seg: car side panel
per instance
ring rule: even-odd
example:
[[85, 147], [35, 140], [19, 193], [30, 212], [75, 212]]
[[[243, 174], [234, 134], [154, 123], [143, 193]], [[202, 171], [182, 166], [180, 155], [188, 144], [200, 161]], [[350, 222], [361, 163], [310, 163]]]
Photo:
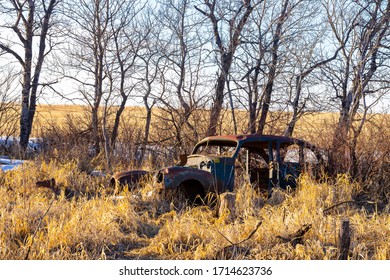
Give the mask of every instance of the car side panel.
[[211, 173], [203, 170], [182, 166], [175, 166], [164, 169], [160, 171], [163, 176], [163, 188], [168, 189], [172, 189], [176, 188], [186, 181], [194, 180], [201, 183], [206, 193], [210, 191], [215, 192], [214, 188], [215, 184], [215, 181]]

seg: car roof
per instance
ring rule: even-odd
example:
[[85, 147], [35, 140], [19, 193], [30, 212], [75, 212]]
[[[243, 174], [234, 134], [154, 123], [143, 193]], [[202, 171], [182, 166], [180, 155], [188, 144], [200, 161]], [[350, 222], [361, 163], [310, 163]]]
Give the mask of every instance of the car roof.
[[264, 142], [268, 143], [269, 142], [278, 142], [282, 145], [284, 144], [288, 145], [292, 144], [296, 144], [308, 146], [313, 146], [313, 145], [303, 140], [289, 137], [273, 135], [253, 134], [242, 134], [238, 135], [228, 135], [210, 136], [205, 138], [201, 140], [198, 144], [209, 142], [238, 142], [242, 145], [246, 144]]
[[283, 149], [288, 146], [296, 144], [305, 148], [312, 150], [316, 155], [318, 159], [322, 161], [323, 157], [319, 149], [314, 145], [310, 143], [300, 139], [289, 137], [274, 135], [252, 134], [242, 134], [238, 135], [228, 135], [210, 136], [203, 139], [196, 144], [193, 150], [192, 155], [196, 150], [198, 146], [210, 143], [230, 146], [234, 147], [238, 145], [245, 148], [251, 149], [268, 148], [268, 144], [271, 142], [274, 148], [278, 146]]

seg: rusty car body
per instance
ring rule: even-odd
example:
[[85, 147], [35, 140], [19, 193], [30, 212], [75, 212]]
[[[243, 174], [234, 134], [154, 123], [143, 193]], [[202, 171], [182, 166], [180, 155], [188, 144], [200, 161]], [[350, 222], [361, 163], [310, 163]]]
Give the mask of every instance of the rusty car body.
[[240, 176], [244, 176], [254, 187], [272, 193], [273, 188], [278, 187], [285, 189], [289, 187], [294, 188], [298, 184], [296, 180], [302, 171], [317, 165], [323, 160], [320, 152], [315, 146], [303, 140], [281, 136], [253, 134], [249, 135], [235, 135], [213, 136], [207, 137], [196, 144], [191, 154], [183, 158], [182, 163], [153, 172], [138, 170], [115, 173], [111, 180], [112, 185], [127, 185], [131, 188], [146, 177], [153, 177], [157, 188], [167, 190], [180, 188], [191, 201], [198, 196], [203, 197], [211, 192], [217, 194], [229, 191], [233, 191], [236, 179]]

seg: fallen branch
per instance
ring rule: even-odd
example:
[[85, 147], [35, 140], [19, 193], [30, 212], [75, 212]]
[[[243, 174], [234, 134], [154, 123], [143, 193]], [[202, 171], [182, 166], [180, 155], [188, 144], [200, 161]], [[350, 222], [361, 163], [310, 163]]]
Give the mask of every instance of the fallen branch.
[[234, 243], [231, 241], [223, 234], [219, 231], [217, 230], [218, 233], [227, 240], [230, 244], [234, 246], [237, 245], [238, 245], [250, 239], [255, 233], [259, 228], [262, 223], [262, 221], [259, 221], [255, 228], [248, 236], [248, 237], [243, 240], [238, 242], [239, 243]]
[[375, 204], [375, 202], [367, 201], [360, 201], [350, 200], [348, 201], [344, 201], [337, 203], [336, 204], [329, 207], [323, 210], [323, 213], [326, 214], [326, 212], [327, 212], [342, 205], [347, 204], [359, 204], [363, 203], [370, 204]]
[[287, 236], [288, 237], [279, 236], [275, 236], [278, 238], [287, 243], [288, 242], [294, 247], [298, 244], [302, 244], [303, 237], [311, 228], [312, 227], [311, 224], [304, 224], [299, 230], [294, 233]]
[[231, 245], [226, 246], [224, 247], [216, 253], [215, 258], [216, 259], [233, 259], [238, 254], [247, 254], [249, 250], [247, 248], [239, 246], [239, 245], [253, 237], [253, 236], [257, 231], [262, 223], [262, 221], [259, 221], [254, 230], [249, 234], [247, 238], [236, 243], [234, 243], [230, 240], [223, 234], [217, 230], [218, 233], [222, 235]]

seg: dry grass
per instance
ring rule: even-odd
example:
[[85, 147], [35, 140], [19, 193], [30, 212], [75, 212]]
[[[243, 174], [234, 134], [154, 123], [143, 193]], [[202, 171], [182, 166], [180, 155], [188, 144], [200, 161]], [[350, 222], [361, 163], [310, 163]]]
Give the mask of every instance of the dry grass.
[[[362, 159], [368, 156], [371, 169], [367, 171], [372, 181], [371, 189], [357, 183], [344, 174], [332, 179], [325, 177], [317, 181], [306, 175], [300, 177], [298, 189], [292, 192], [278, 191], [269, 199], [253, 190], [251, 186], [243, 181], [237, 181], [235, 218], [231, 221], [225, 216], [217, 217], [215, 207], [203, 206], [192, 206], [174, 203], [169, 195], [164, 196], [155, 192], [151, 182], [146, 182], [140, 189], [124, 192], [114, 196], [111, 189], [107, 188], [109, 177], [91, 177], [87, 172], [103, 163], [101, 155], [84, 161], [87, 149], [82, 141], [79, 146], [66, 146], [65, 151], [54, 149], [48, 157], [36, 159], [10, 172], [0, 173], [0, 259], [222, 259], [338, 259], [339, 253], [338, 246], [340, 222], [343, 218], [349, 218], [352, 232], [349, 259], [390, 259], [390, 205], [389, 176], [378, 172], [386, 159], [371, 158], [377, 150], [389, 152], [387, 143], [390, 136], [388, 116], [374, 116], [365, 132], [368, 136], [359, 143]], [[56, 130], [59, 138], [72, 122], [86, 121], [83, 107], [67, 106], [40, 106], [34, 136], [39, 136], [46, 129]], [[335, 114], [318, 114], [305, 116], [297, 126], [296, 135], [326, 148], [336, 120]], [[124, 116], [127, 128], [131, 128], [130, 142], [134, 144], [136, 125], [142, 132], [143, 114], [142, 108], [128, 108]], [[306, 225], [312, 226], [298, 243], [286, 242], [286, 238]], [[37, 188], [36, 181], [54, 178], [56, 182], [56, 189]], [[228, 111], [223, 125], [219, 128], [221, 133], [232, 133]], [[280, 133], [283, 125], [274, 125], [269, 133]], [[152, 133], [158, 138], [158, 128], [165, 124], [155, 123]], [[158, 122], [159, 111], [155, 111], [154, 121]], [[149, 167], [156, 163], [152, 158]], [[371, 190], [371, 195], [363, 194]]]
[[[77, 105], [41, 105], [37, 106], [36, 117], [36, 122], [41, 125], [36, 125], [36, 133], [40, 132], [39, 131], [39, 126], [49, 126], [55, 124], [60, 125], [60, 126], [67, 122], [67, 120], [69, 117], [77, 119], [78, 118], [86, 118], [87, 115], [90, 114], [90, 110], [87, 106]], [[126, 107], [124, 114], [126, 118], [133, 121], [128, 125], [133, 125], [137, 123], [137, 121], [144, 118], [144, 111], [145, 111], [143, 107]], [[115, 108], [111, 111], [114, 112]]]
[[[37, 107], [36, 122], [34, 135], [38, 136], [43, 127], [48, 127], [55, 124], [61, 126], [66, 123], [69, 117], [75, 119], [80, 118], [84, 118], [89, 114], [89, 110], [86, 106], [76, 105], [41, 105]], [[293, 136], [305, 138], [309, 141], [318, 141], [318, 134], [324, 134], [324, 137], [331, 136], [335, 125], [338, 120], [338, 113], [325, 113], [317, 112], [315, 113], [308, 113], [299, 119]], [[144, 107], [140, 107], [132, 106], [125, 109], [123, 116], [127, 127], [137, 126], [144, 129], [146, 111]], [[281, 134], [284, 130], [286, 122], [289, 120], [289, 114], [282, 112], [274, 112], [270, 114], [268, 122], [269, 126], [266, 132], [272, 134]], [[218, 134], [230, 134], [234, 132], [232, 119], [230, 110], [223, 110], [221, 120], [218, 129]], [[194, 118], [198, 121], [197, 128], [201, 131], [205, 130], [205, 127], [208, 123], [208, 112], [200, 110], [193, 112]], [[238, 129], [238, 133], [247, 133], [246, 129], [248, 116], [246, 112], [237, 110], [236, 114]], [[390, 115], [369, 115], [367, 122], [375, 126], [389, 121]], [[158, 116], [166, 115], [163, 110], [157, 108], [153, 109], [152, 126], [152, 130], [155, 130], [161, 120]], [[111, 110], [112, 115], [115, 111], [114, 106]], [[191, 120], [195, 125], [195, 120]]]
[[[382, 212], [368, 211], [362, 205], [346, 203], [324, 212], [328, 208], [340, 202], [353, 200], [353, 196], [359, 189], [359, 185], [351, 183], [348, 177], [340, 176], [335, 183], [319, 183], [306, 176], [301, 177], [298, 190], [289, 193], [280, 191], [268, 201], [246, 184], [242, 183], [238, 186], [236, 194], [236, 219], [228, 222], [224, 216], [217, 217], [213, 208], [206, 206], [175, 208], [171, 202], [153, 191], [153, 186], [148, 182], [140, 189], [123, 193], [115, 197], [105, 188], [108, 178], [94, 178], [77, 171], [77, 163], [61, 164], [54, 162], [47, 163], [31, 162], [14, 171], [0, 174], [0, 259], [222, 259], [338, 259], [337, 241], [341, 218], [348, 217], [351, 222], [352, 231], [350, 259], [390, 259], [390, 229], [389, 204]], [[298, 230], [305, 224], [311, 224], [311, 228], [300, 243], [295, 246], [276, 236], [285, 236]], [[35, 180], [49, 177], [55, 177], [59, 190], [55, 195], [51, 190], [35, 187]], [[67, 197], [66, 192], [73, 191], [73, 196]], [[260, 221], [260, 227], [255, 230]]]

